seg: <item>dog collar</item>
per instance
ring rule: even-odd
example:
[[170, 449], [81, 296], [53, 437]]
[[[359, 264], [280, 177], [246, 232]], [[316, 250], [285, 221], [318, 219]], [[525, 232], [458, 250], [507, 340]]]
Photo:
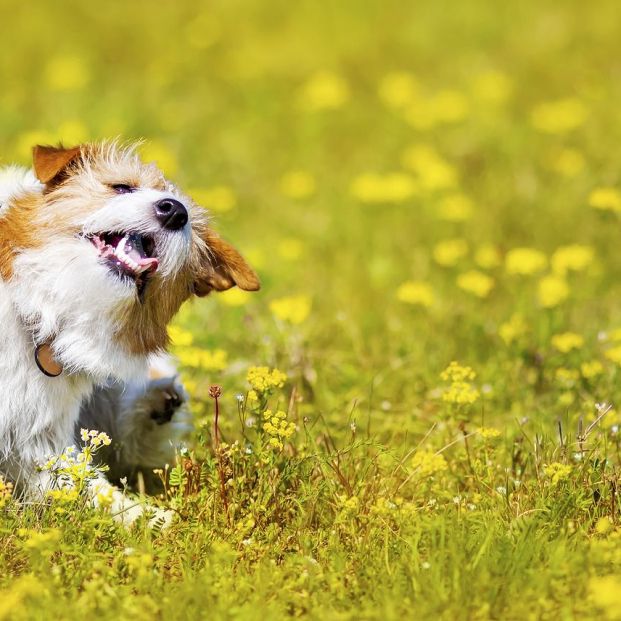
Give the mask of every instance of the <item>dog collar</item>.
[[63, 372], [63, 365], [55, 359], [50, 341], [37, 345], [34, 352], [35, 361], [40, 371], [45, 375], [52, 378], [57, 377]]

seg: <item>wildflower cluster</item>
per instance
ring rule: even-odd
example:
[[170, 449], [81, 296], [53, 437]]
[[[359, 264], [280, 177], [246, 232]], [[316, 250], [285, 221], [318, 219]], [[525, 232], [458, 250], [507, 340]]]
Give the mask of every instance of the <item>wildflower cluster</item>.
[[446, 369], [441, 374], [441, 379], [446, 382], [450, 382], [449, 386], [442, 395], [442, 399], [446, 402], [457, 405], [469, 405], [474, 403], [479, 399], [480, 393], [471, 383], [476, 377], [476, 373], [468, 366], [461, 366], [457, 361], [452, 361]]
[[253, 366], [248, 369], [247, 376], [247, 382], [251, 385], [252, 389], [258, 393], [266, 393], [275, 388], [282, 388], [287, 378], [286, 374], [275, 368], [271, 370], [266, 366]]
[[269, 445], [276, 449], [283, 449], [283, 440], [290, 438], [295, 431], [296, 427], [295, 423], [287, 420], [287, 413], [281, 410], [274, 412], [267, 408], [263, 413], [264, 422], [262, 428], [269, 437]]
[[448, 470], [448, 465], [443, 455], [427, 450], [422, 450], [415, 453], [411, 461], [411, 466], [416, 472], [418, 476], [422, 478]]
[[550, 479], [552, 485], [555, 486], [569, 477], [572, 471], [572, 467], [570, 465], [564, 464], [558, 462], [554, 462], [544, 466], [544, 472], [546, 476]]
[[12, 483], [9, 481], [5, 481], [3, 477], [0, 476], [0, 509], [4, 507], [10, 499], [12, 495], [13, 487]]

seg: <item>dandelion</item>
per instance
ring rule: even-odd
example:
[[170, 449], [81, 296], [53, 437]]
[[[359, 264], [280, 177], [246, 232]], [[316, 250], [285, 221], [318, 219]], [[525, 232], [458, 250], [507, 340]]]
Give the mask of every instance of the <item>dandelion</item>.
[[434, 260], [440, 265], [446, 267], [454, 266], [463, 258], [468, 254], [468, 246], [465, 240], [461, 239], [452, 239], [440, 242], [434, 246], [432, 253]]
[[314, 176], [309, 172], [301, 170], [296, 170], [286, 173], [282, 178], [280, 184], [280, 189], [283, 195], [292, 199], [299, 200], [307, 198], [313, 195], [316, 189], [316, 182]]
[[457, 285], [462, 289], [480, 298], [486, 298], [494, 287], [494, 280], [484, 273], [477, 270], [471, 270], [462, 274], [457, 277]]
[[563, 277], [568, 271], [582, 271], [592, 264], [594, 257], [594, 251], [592, 247], [578, 244], [559, 247], [553, 254], [550, 261], [553, 272]]
[[538, 287], [538, 295], [539, 303], [545, 308], [552, 308], [557, 306], [568, 298], [570, 292], [569, 287], [564, 279], [555, 275], [548, 275], [540, 280]]
[[206, 371], [221, 371], [227, 368], [228, 364], [228, 355], [226, 351], [221, 349], [208, 350], [192, 347], [189, 347], [176, 351], [176, 356], [182, 366], [202, 369]]
[[417, 185], [412, 177], [408, 174], [397, 172], [394, 172], [385, 174], [367, 173], [360, 175], [353, 180], [350, 190], [353, 197], [362, 202], [370, 204], [385, 203], [401, 203], [409, 199], [417, 193]]
[[189, 194], [192, 196], [196, 203], [207, 209], [216, 213], [225, 213], [231, 211], [236, 207], [237, 201], [236, 196], [232, 188], [226, 185], [218, 185], [210, 188], [194, 188], [189, 190]]
[[411, 461], [411, 466], [416, 471], [419, 476], [424, 477], [430, 476], [448, 470], [448, 465], [443, 455], [427, 450], [422, 450], [415, 453]]
[[552, 134], [563, 134], [571, 131], [582, 125], [586, 120], [588, 113], [584, 104], [578, 98], [566, 98], [555, 101], [541, 103], [534, 108], [531, 115], [531, 120], [534, 127], [540, 131]]
[[574, 349], [580, 349], [584, 344], [584, 337], [578, 334], [571, 332], [566, 332], [552, 336], [551, 341], [552, 346], [558, 351], [562, 353], [567, 353]]
[[457, 184], [458, 178], [457, 170], [447, 161], [442, 157], [430, 146], [423, 144], [418, 144], [407, 148], [403, 154], [402, 161], [405, 168], [415, 173], [422, 189], [429, 191], [454, 188]]
[[550, 478], [552, 485], [555, 486], [569, 477], [572, 471], [572, 467], [568, 465], [557, 462], [554, 462], [544, 466], [543, 470], [546, 476]]
[[438, 208], [439, 215], [441, 219], [451, 222], [461, 222], [469, 220], [472, 216], [473, 212], [473, 203], [468, 197], [462, 194], [452, 194], [443, 198], [440, 202]]
[[597, 608], [604, 611], [606, 618], [612, 621], [621, 619], [621, 612], [619, 608], [619, 593], [621, 593], [621, 577], [614, 575], [608, 575], [610, 576], [594, 577], [589, 580], [589, 594], [591, 599]]
[[621, 192], [615, 188], [609, 187], [601, 187], [593, 190], [588, 197], [588, 203], [592, 208], [604, 211], [621, 212]]
[[565, 177], [571, 178], [577, 176], [585, 168], [586, 164], [585, 157], [578, 149], [566, 148], [554, 153], [550, 158], [549, 166], [552, 170]]
[[605, 352], [604, 356], [609, 360], [615, 363], [621, 367], [621, 345], [617, 346], [612, 348]]
[[171, 325], [173, 326], [169, 326], [168, 331], [172, 347], [188, 347], [192, 345], [194, 340], [193, 334], [189, 331], [175, 325]]
[[587, 361], [582, 363], [580, 367], [580, 371], [582, 375], [585, 379], [591, 379], [600, 375], [604, 372], [604, 368], [601, 362], [597, 360], [593, 360], [591, 361]]
[[289, 296], [276, 299], [271, 301], [269, 305], [271, 311], [276, 318], [282, 321], [295, 325], [303, 323], [309, 315], [311, 308], [311, 301], [309, 297], [305, 295], [298, 295], [296, 296]]
[[335, 109], [342, 107], [349, 100], [349, 88], [347, 82], [340, 76], [335, 73], [328, 71], [320, 71], [311, 76], [307, 82], [303, 85], [299, 94], [299, 102], [302, 107], [312, 111]]
[[434, 305], [435, 299], [435, 295], [431, 286], [427, 283], [423, 281], [406, 281], [397, 288], [396, 296], [399, 301], [409, 304], [416, 305], [428, 308]]
[[505, 258], [505, 268], [508, 273], [514, 275], [532, 275], [545, 269], [547, 265], [547, 259], [544, 253], [535, 249], [524, 247], [510, 249]]
[[400, 109], [411, 103], [419, 94], [420, 90], [420, 86], [417, 80], [412, 74], [405, 72], [394, 72], [386, 75], [382, 78], [378, 88], [378, 95], [381, 101], [387, 106], [394, 109]]

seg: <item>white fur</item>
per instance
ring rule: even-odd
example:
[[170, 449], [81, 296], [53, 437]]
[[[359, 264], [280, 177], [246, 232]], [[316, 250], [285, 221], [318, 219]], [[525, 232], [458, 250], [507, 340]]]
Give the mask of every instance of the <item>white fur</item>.
[[[0, 281], [0, 472], [14, 481], [30, 495], [41, 495], [50, 479], [36, 469], [51, 455], [57, 455], [73, 443], [73, 433], [82, 401], [91, 393], [94, 386], [112, 377], [121, 381], [147, 377], [148, 357], [130, 354], [115, 337], [117, 317], [121, 316], [124, 306], [136, 303], [136, 287], [130, 282], [115, 277], [99, 259], [96, 249], [87, 239], [60, 235], [54, 243], [25, 251], [17, 256], [13, 265], [14, 277], [8, 282]], [[86, 233], [126, 230], [155, 234], [157, 255], [160, 262], [158, 270], [163, 278], [176, 273], [187, 259], [190, 250], [191, 230], [189, 222], [181, 231], [163, 231], [154, 216], [152, 203], [164, 197], [180, 198], [180, 194], [171, 185], [164, 192], [148, 189], [110, 198], [104, 206], [75, 226]], [[25, 192], [42, 191], [43, 187], [30, 170], [9, 166], [0, 170], [0, 219], [12, 198]], [[64, 365], [64, 372], [57, 378], [46, 377], [34, 363], [35, 344], [53, 339], [54, 356]], [[127, 502], [115, 492], [116, 507], [122, 512]]]

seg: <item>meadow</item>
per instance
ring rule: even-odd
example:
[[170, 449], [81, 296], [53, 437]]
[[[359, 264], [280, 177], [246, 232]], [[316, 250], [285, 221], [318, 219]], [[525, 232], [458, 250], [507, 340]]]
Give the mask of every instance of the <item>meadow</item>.
[[189, 394], [197, 433], [175, 463], [161, 470], [166, 492], [155, 502], [176, 512], [170, 529], [123, 528], [104, 510], [90, 508], [80, 493], [55, 493], [44, 505], [22, 506], [0, 483], [0, 621], [92, 619], [621, 619], [621, 252], [621, 182], [620, 169], [621, 29], [616, 2], [454, 2], [227, 0], [165, 2], [0, 2], [3, 52], [0, 56], [0, 163], [28, 163], [32, 144], [119, 137], [145, 140], [141, 150], [214, 215], [214, 226], [243, 252], [262, 278], [262, 290], [252, 294], [235, 289], [185, 305], [169, 332]]

